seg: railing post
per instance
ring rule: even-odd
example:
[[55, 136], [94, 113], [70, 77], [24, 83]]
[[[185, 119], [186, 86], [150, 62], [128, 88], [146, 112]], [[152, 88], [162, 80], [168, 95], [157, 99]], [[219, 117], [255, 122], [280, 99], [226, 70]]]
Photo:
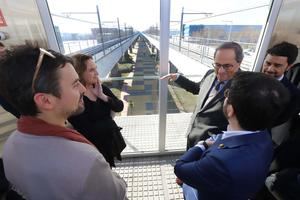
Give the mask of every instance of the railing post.
[[[160, 0], [160, 77], [165, 75], [168, 74], [169, 68], [168, 70], [169, 54], [169, 46], [170, 18], [170, 0]], [[167, 80], [159, 80], [159, 151], [164, 153], [165, 149], [166, 135], [167, 104], [168, 84]]]
[[121, 58], [123, 62], [124, 58], [123, 53], [124, 55], [122, 45], [121, 35], [119, 22], [119, 18], [117, 18], [118, 29], [119, 41], [120, 46], [121, 50], [122, 58]]
[[181, 51], [181, 43], [183, 32], [182, 34], [183, 30], [183, 19], [184, 11], [184, 7], [182, 7], [181, 18], [180, 26], [180, 30], [179, 45], [179, 51]]
[[99, 24], [99, 29], [101, 40], [103, 52], [104, 56], [105, 55], [104, 40], [103, 36], [103, 32], [101, 22], [99, 10], [98, 4], [96, 7], [97, 11], [98, 22]]

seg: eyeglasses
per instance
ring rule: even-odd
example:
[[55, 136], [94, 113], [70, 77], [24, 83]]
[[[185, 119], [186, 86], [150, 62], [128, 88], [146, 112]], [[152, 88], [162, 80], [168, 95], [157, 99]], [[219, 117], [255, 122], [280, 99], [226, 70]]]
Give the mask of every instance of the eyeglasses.
[[234, 66], [231, 64], [226, 64], [212, 63], [212, 65], [215, 69], [219, 69], [219, 68], [223, 67], [224, 70], [228, 70]]
[[229, 96], [230, 89], [226, 89], [224, 92], [224, 97], [226, 98], [230, 97]]
[[32, 84], [32, 93], [34, 93], [35, 92], [34, 87], [37, 76], [40, 70], [41, 65], [45, 54], [50, 57], [52, 58], [56, 58], [53, 54], [46, 50], [42, 48], [39, 48], [40, 52], [37, 64], [35, 68], [34, 77], [33, 75]]

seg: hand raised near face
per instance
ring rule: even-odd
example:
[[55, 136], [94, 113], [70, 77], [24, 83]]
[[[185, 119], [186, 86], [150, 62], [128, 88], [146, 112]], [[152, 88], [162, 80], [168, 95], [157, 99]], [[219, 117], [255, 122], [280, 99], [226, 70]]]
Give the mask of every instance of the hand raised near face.
[[93, 86], [92, 90], [91, 90], [94, 95], [106, 102], [108, 101], [108, 97], [103, 93], [102, 84], [101, 80], [99, 78], [97, 82], [97, 83], [93, 85]]

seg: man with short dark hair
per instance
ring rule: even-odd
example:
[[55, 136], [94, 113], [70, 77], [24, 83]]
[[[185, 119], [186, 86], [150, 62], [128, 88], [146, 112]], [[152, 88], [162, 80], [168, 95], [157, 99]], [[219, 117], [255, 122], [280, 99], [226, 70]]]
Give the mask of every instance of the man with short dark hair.
[[298, 50], [297, 46], [291, 43], [286, 42], [282, 42], [280, 43], [275, 45], [271, 48], [267, 50], [267, 54], [263, 65], [263, 72], [279, 80], [281, 80], [284, 78], [284, 74], [287, 70], [291, 68], [296, 59], [298, 55]]
[[[267, 50], [267, 54], [264, 61], [263, 66], [262, 72], [277, 79], [279, 81], [289, 90], [291, 97], [290, 103], [285, 111], [274, 121], [273, 126], [279, 125], [287, 121], [296, 114], [298, 114], [300, 105], [299, 106], [300, 96], [300, 90], [295, 87], [285, 76], [286, 71], [291, 68], [296, 59], [298, 55], [298, 49], [296, 45], [287, 42], [283, 42], [278, 44]], [[283, 139], [279, 136], [276, 143], [280, 144]], [[276, 132], [275, 128], [272, 132]], [[281, 130], [278, 132], [282, 132]]]
[[187, 131], [187, 148], [191, 148], [200, 140], [210, 137], [210, 135], [218, 133], [226, 129], [228, 123], [222, 112], [222, 105], [225, 98], [224, 97], [223, 93], [230, 85], [230, 81], [235, 73], [240, 70], [240, 66], [244, 56], [242, 47], [238, 43], [232, 42], [225, 42], [216, 49], [214, 55], [214, 61], [213, 65], [214, 69], [208, 71], [204, 76], [202, 80], [198, 83], [192, 81], [179, 74], [169, 74], [161, 78], [170, 79], [186, 90], [194, 94], [198, 94], [197, 104], [194, 112], [191, 118], [189, 127]]
[[279, 80], [289, 91], [291, 96], [290, 103], [284, 111], [274, 122], [274, 126], [271, 130], [271, 133], [275, 149], [274, 156], [274, 160], [271, 166], [270, 170], [273, 174], [268, 177], [266, 181], [266, 185], [271, 192], [276, 196], [280, 195], [282, 199], [299, 199], [300, 194], [299, 190], [300, 186], [300, 181], [297, 180], [300, 165], [299, 158], [300, 153], [299, 149], [300, 141], [299, 135], [295, 127], [298, 122], [299, 124], [300, 99], [300, 90], [287, 79], [285, 72], [291, 68], [298, 55], [298, 49], [296, 45], [286, 42], [282, 42], [277, 44], [268, 50], [263, 66], [263, 72]]
[[[7, 102], [7, 100], [0, 95], [0, 104], [4, 109], [5, 110], [13, 115], [17, 118], [21, 117], [20, 116], [20, 113], [11, 105]], [[7, 50], [4, 44], [0, 42], [0, 60], [3, 59], [7, 52]]]
[[221, 199], [228, 200], [244, 200], [254, 197], [255, 193], [262, 187], [268, 172], [270, 163], [272, 159], [273, 149], [271, 138], [266, 130], [285, 107], [289, 100], [289, 93], [278, 81], [262, 73], [246, 72], [239, 72], [233, 78], [229, 89], [225, 91], [225, 99], [223, 107], [224, 114], [229, 122], [227, 129], [223, 134], [219, 134], [204, 141], [200, 141], [197, 145], [188, 151], [177, 161], [174, 169], [177, 177], [183, 181], [183, 187], [184, 195], [186, 200], [196, 199], [203, 200], [217, 200]]
[[112, 171], [103, 157], [89, 141], [79, 133], [64, 126], [68, 116], [84, 111], [83, 96], [85, 90], [84, 86], [79, 82], [79, 78], [69, 58], [56, 52], [28, 46], [20, 46], [10, 52], [5, 59], [0, 61], [0, 92], [21, 114], [16, 131], [11, 134], [4, 146], [3, 157], [5, 174], [15, 191], [26, 199], [37, 200], [43, 200], [64, 199], [68, 200], [79, 199], [85, 200], [108, 199], [126, 199], [126, 182]]

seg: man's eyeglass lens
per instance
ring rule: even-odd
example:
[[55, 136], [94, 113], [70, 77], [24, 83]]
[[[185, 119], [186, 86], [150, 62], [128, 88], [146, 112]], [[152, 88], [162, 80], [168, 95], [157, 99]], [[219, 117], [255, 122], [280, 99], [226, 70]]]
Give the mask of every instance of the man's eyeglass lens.
[[224, 67], [222, 68], [226, 70], [232, 67], [234, 66], [231, 64], [224, 64], [214, 63], [212, 64], [214, 68], [218, 69], [222, 67]]

